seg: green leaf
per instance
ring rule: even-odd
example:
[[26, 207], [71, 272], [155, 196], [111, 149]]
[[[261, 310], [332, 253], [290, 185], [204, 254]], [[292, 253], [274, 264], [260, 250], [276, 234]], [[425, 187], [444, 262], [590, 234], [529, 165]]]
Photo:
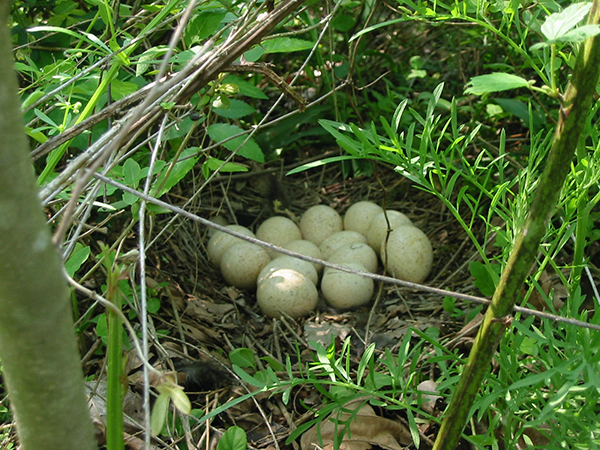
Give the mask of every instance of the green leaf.
[[243, 101], [235, 99], [230, 99], [228, 108], [213, 108], [213, 112], [223, 117], [234, 119], [238, 119], [252, 114], [257, 111], [250, 105]]
[[547, 40], [556, 40], [574, 28], [588, 13], [592, 5], [591, 1], [590, 3], [574, 3], [559, 13], [555, 13], [550, 15], [541, 27], [541, 30]]
[[356, 379], [358, 384], [361, 384], [364, 373], [376, 349], [376, 346], [373, 342], [365, 351], [360, 361], [357, 371]]
[[225, 432], [219, 441], [217, 445], [217, 450], [247, 450], [247, 437], [245, 431], [241, 428], [236, 426], [232, 426]]
[[84, 262], [89, 258], [90, 252], [90, 246], [84, 246], [78, 242], [75, 246], [74, 250], [68, 259], [65, 263], [65, 269], [67, 273], [71, 277], [75, 276], [74, 275]]
[[167, 415], [169, 403], [169, 395], [165, 392], [161, 392], [158, 396], [154, 404], [151, 416], [151, 428], [153, 436], [158, 436], [162, 430], [164, 426]]
[[105, 345], [108, 343], [108, 321], [105, 313], [101, 313], [93, 319], [96, 321], [96, 325], [95, 329], [96, 333], [101, 340]]
[[238, 149], [248, 137], [242, 135], [229, 140], [225, 142], [222, 141], [238, 134], [244, 133], [244, 130], [234, 125], [222, 123], [220, 124], [214, 124], [208, 127], [208, 133], [212, 140], [220, 144], [231, 151], [238, 151], [237, 154], [246, 158], [263, 163], [265, 160], [263, 152], [253, 138], [249, 138], [245, 144], [238, 150]]
[[266, 356], [259, 359], [266, 361], [272, 370], [281, 372], [285, 370], [285, 367], [278, 361], [271, 357], [267, 356]]
[[371, 26], [368, 27], [362, 30], [350, 38], [349, 42], [351, 42], [356, 39], [365, 34], [378, 29], [384, 27], [408, 20], [410, 20], [405, 18], [401, 18], [399, 19], [395, 19], [379, 23], [375, 25]]
[[34, 114], [44, 122], [50, 125], [56, 129], [58, 129], [59, 125], [54, 122], [51, 118], [41, 111], [37, 109], [34, 109]]
[[265, 387], [265, 383], [252, 376], [246, 372], [240, 367], [234, 364], [232, 368], [237, 375], [246, 383], [261, 389]]
[[[171, 170], [171, 164], [168, 164], [155, 183], [151, 192], [152, 196], [160, 197], [166, 193], [182, 179], [196, 164], [199, 158], [198, 156], [191, 156], [198, 153], [198, 147], [190, 147], [181, 152], [179, 157], [179, 161], [175, 163], [173, 168]], [[160, 186], [160, 190], [157, 195], [156, 191]], [[165, 177], [168, 177], [165, 182]]]
[[22, 105], [22, 109], [24, 110], [28, 108], [29, 106], [33, 104], [45, 95], [45, 92], [41, 91], [42, 90], [36, 90], [30, 94], [23, 100]]
[[485, 93], [497, 92], [525, 87], [530, 88], [536, 81], [528, 81], [521, 77], [515, 75], [503, 73], [492, 73], [471, 78], [465, 91], [466, 94], [470, 94], [481, 95]]
[[409, 409], [406, 409], [409, 426], [409, 430], [414, 443], [415, 448], [419, 448], [420, 446], [420, 438], [419, 429], [416, 422], [413, 412]]
[[228, 162], [215, 158], [209, 157], [205, 162], [202, 167], [202, 172], [205, 179], [209, 177], [211, 172], [218, 170], [221, 172], [231, 173], [232, 172], [247, 172], [248, 168], [244, 166], [234, 163]]
[[27, 31], [31, 33], [42, 31], [47, 31], [52, 32], [63, 33], [68, 35], [78, 40], [83, 40], [96, 47], [103, 50], [107, 53], [112, 53], [109, 47], [104, 44], [99, 38], [94, 35], [90, 33], [83, 34], [72, 30], [61, 27], [53, 26], [40, 26], [36, 27], [30, 28]]
[[258, 60], [265, 52], [264, 48], [262, 46], [258, 45], [257, 45], [244, 53], [244, 59], [248, 62], [254, 62]]
[[339, 14], [334, 16], [331, 24], [333, 28], [337, 31], [344, 33], [351, 30], [356, 24], [356, 20], [353, 16], [346, 14]]
[[242, 95], [253, 98], [262, 99], [266, 99], [270, 98], [261, 90], [252, 83], [234, 75], [228, 75], [223, 81], [224, 84], [233, 84], [237, 86], [239, 90], [239, 94]]
[[48, 139], [46, 135], [39, 129], [33, 129], [30, 127], [25, 127], [26, 134], [40, 143], [44, 143], [49, 140]]
[[111, 82], [111, 95], [113, 98], [113, 100], [118, 100], [136, 92], [141, 88], [135, 83], [130, 82], [126, 82], [116, 79]]
[[586, 25], [572, 30], [557, 38], [553, 41], [568, 42], [572, 42], [574, 43], [582, 41], [590, 37], [595, 36], [600, 33], [600, 25]]
[[188, 397], [185, 393], [181, 387], [177, 387], [169, 389], [170, 398], [174, 405], [178, 410], [184, 414], [189, 414], [191, 410], [191, 403]]
[[293, 169], [286, 173], [286, 176], [301, 172], [307, 170], [317, 167], [319, 167], [332, 162], [336, 162], [356, 159], [356, 156], [347, 155], [345, 156], [340, 156], [327, 158], [309, 163], [303, 165]]
[[157, 313], [160, 309], [161, 303], [159, 299], [158, 298], [152, 297], [147, 300], [147, 311], [152, 314]]
[[[470, 261], [469, 268], [470, 272], [474, 279], [473, 284], [481, 291], [483, 295], [488, 297], [493, 295], [499, 278], [497, 273], [491, 274], [487, 267], [482, 263], [478, 261]], [[491, 266], [495, 269], [500, 270], [500, 266], [497, 264]]]
[[136, 76], [140, 76], [144, 74], [149, 68], [151, 63], [160, 63], [160, 57], [168, 51], [168, 47], [163, 45], [151, 48], [145, 51], [139, 56], [137, 60], [136, 71]]
[[263, 42], [262, 46], [267, 53], [287, 53], [305, 50], [313, 48], [314, 43], [310, 41], [294, 38], [284, 37], [280, 37]]
[[123, 165], [123, 179], [126, 185], [131, 186], [129, 187], [137, 188], [140, 180], [141, 169], [139, 164], [134, 160], [132, 158], [128, 158]]
[[240, 367], [245, 368], [256, 368], [253, 352], [247, 348], [238, 348], [233, 350], [229, 354], [229, 358], [232, 363]]
[[224, 9], [220, 8], [218, 9], [206, 10], [201, 12], [196, 16], [191, 19], [185, 30], [184, 39], [188, 47], [201, 41], [212, 35], [218, 28], [228, 12]]

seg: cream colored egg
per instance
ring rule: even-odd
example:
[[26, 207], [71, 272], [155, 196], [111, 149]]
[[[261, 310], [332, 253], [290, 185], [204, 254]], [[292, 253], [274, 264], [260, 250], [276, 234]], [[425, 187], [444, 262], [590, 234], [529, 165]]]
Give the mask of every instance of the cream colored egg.
[[367, 240], [365, 236], [355, 231], [343, 230], [333, 234], [324, 240], [319, 247], [321, 251], [322, 257], [326, 260], [341, 247], [347, 244], [358, 242], [367, 243]]
[[318, 291], [314, 284], [306, 277], [299, 272], [292, 269], [279, 269], [270, 273], [258, 283], [257, 292], [257, 302], [264, 314], [270, 317], [278, 318], [285, 314], [294, 318], [302, 317], [307, 315], [316, 308], [318, 300]]
[[384, 211], [380, 206], [375, 203], [368, 201], [360, 201], [350, 206], [346, 212], [343, 219], [344, 229], [358, 232], [366, 236], [369, 228], [370, 223], [374, 216]]
[[280, 269], [292, 269], [301, 273], [316, 285], [319, 279], [317, 272], [313, 265], [307, 261], [285, 255], [283, 256], [272, 260], [263, 268], [258, 276], [257, 283], [260, 284], [261, 280], [273, 272]]
[[401, 225], [412, 225], [412, 223], [408, 217], [399, 211], [393, 210], [387, 210], [385, 216], [383, 212], [379, 213], [372, 218], [367, 235], [368, 244], [373, 248], [378, 255], [380, 254], [381, 244], [384, 240], [388, 231], [388, 220], [389, 222], [389, 229], [392, 230]]
[[430, 273], [433, 262], [433, 250], [429, 239], [426, 234], [416, 227], [406, 225], [395, 228], [389, 235], [386, 247], [382, 242], [381, 251], [381, 257], [388, 273], [393, 277], [407, 281], [416, 283], [420, 283], [424, 281]]
[[[243, 240], [221, 231], [217, 231], [210, 239], [207, 246], [207, 252], [210, 260], [216, 265], [220, 265], [222, 256], [227, 249], [235, 243], [244, 242]], [[248, 236], [255, 237], [254, 233], [247, 228], [239, 225], [228, 225], [226, 228]]]
[[270, 262], [270, 258], [266, 250], [258, 245], [247, 242], [239, 242], [228, 248], [222, 256], [220, 265], [222, 274], [226, 281], [232, 285], [241, 289], [254, 289], [256, 286], [257, 278], [261, 270]]
[[[374, 291], [374, 283], [372, 279], [353, 274], [336, 269], [326, 268], [321, 281], [321, 291], [326, 301], [330, 306], [341, 309], [350, 309], [357, 308], [366, 304], [370, 301]], [[366, 268], [360, 264], [356, 263], [349, 263], [344, 265], [359, 271], [366, 272]]]
[[308, 209], [303, 215], [300, 222], [300, 228], [303, 238], [319, 245], [328, 237], [338, 231], [342, 231], [343, 227], [342, 219], [335, 209], [325, 205], [317, 205]]
[[[322, 259], [321, 251], [317, 245], [310, 241], [306, 240], [297, 240], [287, 244], [282, 247], [286, 249], [303, 255], [312, 257], [318, 259]], [[311, 263], [316, 269], [318, 274], [320, 275], [322, 271], [322, 265], [315, 263]], [[274, 258], [279, 258], [285, 255], [281, 253], [275, 253]]]
[[[258, 228], [256, 233], [256, 237], [261, 240], [268, 242], [281, 247], [290, 242], [301, 239], [302, 237], [299, 227], [289, 218], [281, 216], [273, 216], [263, 222]], [[275, 252], [267, 250], [271, 257], [274, 257]]]
[[358, 263], [365, 267], [368, 272], [374, 273], [377, 271], [378, 263], [378, 258], [376, 253], [367, 243], [350, 243], [352, 244], [347, 244], [339, 248], [327, 261], [337, 264], [344, 265], [348, 263]]
[[[208, 220], [214, 223], [223, 226], [227, 226], [228, 222], [226, 218], [220, 215], [217, 215]], [[211, 237], [216, 233], [220, 231], [215, 228], [211, 227], [208, 227], [208, 236]]]

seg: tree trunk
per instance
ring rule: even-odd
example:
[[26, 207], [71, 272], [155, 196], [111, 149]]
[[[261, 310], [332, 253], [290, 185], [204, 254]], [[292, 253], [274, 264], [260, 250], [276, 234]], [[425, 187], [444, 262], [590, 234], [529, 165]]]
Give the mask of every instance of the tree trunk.
[[51, 238], [38, 197], [32, 162], [30, 158], [17, 96], [17, 86], [11, 52], [11, 39], [6, 25], [11, 1], [0, 0], [0, 147], [0, 356], [4, 378], [21, 445], [24, 450], [95, 449], [96, 444], [84, 390], [83, 378], [73, 325], [68, 289], [61, 271], [61, 262], [57, 251], [51, 243]]

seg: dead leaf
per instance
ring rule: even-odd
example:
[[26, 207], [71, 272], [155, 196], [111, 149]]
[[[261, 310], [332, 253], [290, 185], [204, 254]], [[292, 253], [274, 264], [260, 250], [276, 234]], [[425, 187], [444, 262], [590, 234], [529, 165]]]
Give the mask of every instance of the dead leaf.
[[[86, 383], [86, 390], [88, 397], [88, 406], [96, 431], [97, 437], [104, 436], [106, 428], [106, 402], [107, 384], [104, 379], [99, 381], [91, 381]], [[143, 413], [142, 400], [139, 396], [128, 389], [123, 399], [124, 425], [125, 432], [134, 433], [140, 430], [139, 424], [142, 423], [144, 418]]]
[[417, 388], [418, 396], [423, 400], [420, 405], [420, 408], [425, 412], [431, 415], [435, 415], [437, 408], [438, 402], [443, 398], [437, 394], [440, 392], [437, 389], [438, 384], [432, 380], [426, 380], [418, 384]]
[[309, 321], [306, 321], [304, 325], [304, 337], [308, 342], [313, 341], [320, 343], [326, 348], [331, 342], [331, 337], [336, 338], [342, 341], [349, 335], [350, 335], [352, 330], [350, 326], [346, 325], [341, 325], [336, 323], [328, 322], [317, 323]]
[[195, 319], [203, 320], [209, 323], [215, 323], [220, 321], [224, 315], [235, 309], [232, 304], [220, 304], [211, 302], [196, 298], [188, 300], [185, 312], [186, 315]]
[[402, 445], [408, 445], [413, 442], [409, 431], [399, 422], [377, 416], [372, 408], [361, 399], [357, 399], [344, 405], [344, 410], [358, 410], [357, 414], [344, 412], [337, 414], [333, 413], [325, 420], [306, 431], [301, 438], [301, 450], [314, 450], [320, 448], [327, 450], [333, 450], [334, 434], [343, 432], [344, 436], [340, 445], [340, 450], [366, 450], [375, 445], [388, 450], [403, 450]]

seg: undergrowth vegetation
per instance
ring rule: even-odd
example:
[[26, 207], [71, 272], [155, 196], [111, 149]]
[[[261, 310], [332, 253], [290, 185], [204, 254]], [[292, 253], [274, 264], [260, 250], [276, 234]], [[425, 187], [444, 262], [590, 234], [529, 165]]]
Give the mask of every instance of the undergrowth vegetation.
[[[215, 406], [185, 395], [166, 362], [160, 367], [147, 364], [149, 344], [157, 347], [153, 355], [166, 361], [165, 337], [185, 341], [184, 333], [161, 322], [160, 315], [174, 304], [179, 280], [162, 274], [175, 258], [156, 249], [184, 228], [181, 219], [151, 197], [209, 219], [232, 206], [212, 203], [215, 178], [233, 189], [237, 175], [268, 169], [291, 178], [333, 166], [347, 179], [366, 179], [381, 190], [380, 177], [390, 168], [428, 198], [436, 198], [466, 236], [474, 254], [461, 266], [482, 296], [492, 297], [524, 222], [552, 146], [580, 42], [598, 33], [597, 27], [581, 25], [590, 8], [565, 2], [469, 1], [442, 2], [384, 1], [300, 2], [276, 20], [268, 18], [292, 2], [207, 0], [194, 3], [178, 0], [163, 2], [68, 0], [28, 1], [14, 3], [11, 22], [25, 120], [42, 199], [73, 286], [73, 307], [84, 360], [108, 358], [109, 372], [107, 448], [122, 448], [121, 416], [109, 412], [122, 410], [122, 369], [133, 370], [126, 357], [138, 349], [146, 387], [151, 379], [153, 416], [139, 419], [168, 448], [192, 448], [190, 426], [198, 440], [214, 420], [231, 431], [220, 442], [221, 449], [242, 450], [247, 444], [245, 434], [221, 413], [265, 392], [307, 414], [299, 423], [288, 423], [283, 441], [270, 430], [275, 446], [295, 445], [311, 426], [325, 424], [327, 416], [357, 411], [347, 405], [356, 401], [380, 408], [406, 425], [413, 448], [430, 448], [465, 364], [469, 345], [450, 345], [438, 329], [415, 327], [390, 349], [370, 345], [356, 353], [348, 339], [328, 344], [295, 342], [297, 353], [261, 359], [244, 345], [231, 352], [215, 350], [237, 378], [253, 388]], [[597, 331], [516, 312], [471, 410], [460, 448], [599, 448], [598, 419], [600, 336]], [[517, 304], [596, 324], [598, 220], [600, 162], [597, 100], [588, 114], [566, 182], [560, 189], [559, 203]], [[483, 306], [458, 300], [438, 295], [439, 309], [458, 329], [476, 319]], [[320, 394], [318, 408], [302, 400], [299, 393], [310, 387]], [[107, 378], [101, 364], [87, 369], [89, 381]], [[192, 238], [202, 252], [203, 230]], [[274, 210], [295, 209], [278, 200]], [[342, 432], [351, 421], [338, 418]], [[337, 449], [344, 433], [332, 438]], [[6, 427], [6, 446], [13, 437]]]

